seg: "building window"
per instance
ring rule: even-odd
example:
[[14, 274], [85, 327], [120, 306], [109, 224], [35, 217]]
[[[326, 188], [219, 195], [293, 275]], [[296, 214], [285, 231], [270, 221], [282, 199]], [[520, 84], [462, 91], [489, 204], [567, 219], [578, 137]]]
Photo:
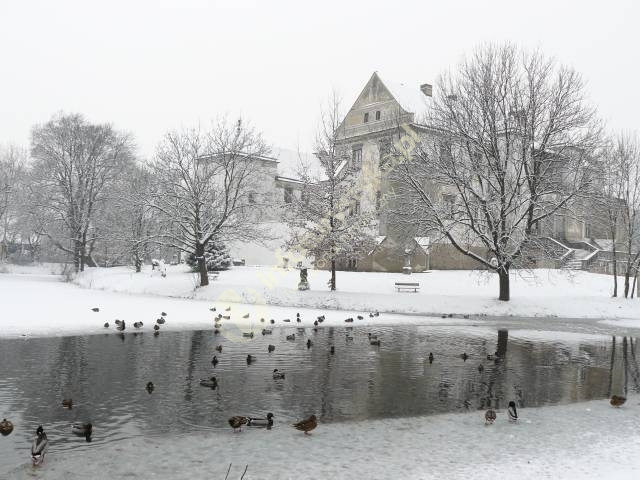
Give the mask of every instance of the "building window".
[[381, 191], [377, 191], [376, 194], [376, 211], [379, 211], [381, 207], [381, 203], [382, 193]]
[[248, 200], [249, 204], [255, 204], [255, 194], [253, 193], [249, 193], [248, 196]]
[[352, 168], [355, 169], [361, 169], [362, 165], [362, 149], [363, 148], [359, 147], [358, 148], [354, 148], [352, 152]]
[[350, 270], [356, 270], [357, 268], [357, 259], [353, 258], [349, 258], [347, 264], [347, 269]]
[[365, 113], [364, 116], [364, 123], [368, 123], [369, 119], [369, 113]]
[[380, 111], [376, 111], [375, 118], [376, 120], [380, 120], [381, 116], [381, 112]]
[[285, 187], [284, 192], [284, 202], [288, 204], [292, 203], [293, 199], [293, 191], [291, 187]]

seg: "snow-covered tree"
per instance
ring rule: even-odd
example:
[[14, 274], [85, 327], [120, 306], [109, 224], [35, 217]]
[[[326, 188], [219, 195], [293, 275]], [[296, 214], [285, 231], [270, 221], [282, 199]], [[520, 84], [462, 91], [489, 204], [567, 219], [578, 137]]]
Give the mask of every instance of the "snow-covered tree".
[[[228, 247], [222, 242], [212, 239], [207, 246], [204, 254], [206, 266], [208, 271], [215, 271], [226, 270], [230, 268], [232, 264], [232, 259]], [[186, 263], [192, 267], [195, 271], [199, 271], [200, 266], [195, 254], [193, 253], [187, 257]]]
[[[601, 128], [594, 109], [586, 103], [584, 84], [578, 73], [544, 58], [540, 53], [523, 52], [511, 45], [496, 46], [489, 45], [479, 48], [452, 73], [442, 75], [427, 120], [431, 132], [424, 135], [414, 150], [395, 163], [394, 175], [398, 181], [397, 195], [401, 205], [396, 213], [405, 220], [432, 230], [456, 248], [499, 276], [499, 300], [510, 300], [509, 273], [511, 267], [526, 266], [529, 252], [541, 246], [538, 240], [543, 233], [542, 223], [556, 213], [570, 216], [573, 203], [587, 191], [593, 180], [593, 163], [601, 143]], [[477, 253], [479, 248], [488, 251], [487, 256]]]
[[250, 195], [261, 191], [265, 186], [262, 158], [270, 152], [260, 134], [240, 120], [234, 124], [221, 120], [209, 130], [196, 129], [167, 133], [159, 146], [152, 168], [155, 185], [150, 204], [164, 217], [164, 225], [159, 237], [167, 244], [188, 254], [193, 253], [198, 258], [201, 287], [209, 284], [206, 265], [205, 252], [210, 241], [215, 238], [223, 242], [235, 240], [264, 240], [268, 235], [261, 223], [257, 221], [265, 204], [255, 205], [250, 200]]
[[22, 202], [21, 193], [24, 187], [27, 154], [25, 150], [15, 146], [10, 145], [0, 149], [0, 239], [3, 247], [0, 247], [0, 260], [3, 260], [8, 251], [8, 244], [17, 240], [21, 240], [19, 228], [19, 222], [22, 211]]
[[43, 125], [37, 125], [32, 129], [31, 153], [34, 160], [30, 177], [30, 193], [32, 197], [33, 214], [42, 219], [42, 231], [58, 248], [72, 257], [76, 271], [83, 271], [85, 264], [94, 264], [91, 255], [99, 234], [96, 223], [109, 191], [133, 159], [133, 146], [129, 135], [116, 131], [110, 124], [92, 124], [79, 114], [59, 114]]
[[339, 100], [334, 93], [327, 107], [322, 111], [320, 127], [316, 137], [316, 155], [321, 165], [320, 173], [315, 175], [309, 165], [301, 165], [300, 172], [302, 180], [300, 195], [291, 197], [291, 204], [287, 206], [286, 218], [292, 232], [288, 245], [289, 249], [305, 256], [313, 254], [317, 268], [330, 267], [331, 276], [329, 282], [330, 290], [336, 290], [336, 261], [341, 258], [354, 260], [360, 258], [373, 248], [372, 212], [363, 212], [360, 205], [362, 177], [353, 165], [348, 151], [340, 145], [339, 136], [342, 119]]

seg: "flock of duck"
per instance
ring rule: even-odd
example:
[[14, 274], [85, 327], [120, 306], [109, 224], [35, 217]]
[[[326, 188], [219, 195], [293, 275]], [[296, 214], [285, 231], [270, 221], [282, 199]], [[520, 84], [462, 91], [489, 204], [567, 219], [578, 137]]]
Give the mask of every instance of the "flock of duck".
[[[232, 416], [228, 421], [234, 432], [240, 432], [243, 426], [270, 429], [274, 423], [274, 413], [268, 413], [266, 417]], [[31, 447], [31, 460], [34, 466], [42, 465], [49, 445], [49, 441], [42, 425], [37, 428]], [[293, 424], [293, 428], [308, 434], [318, 426], [318, 419], [314, 414]], [[72, 434], [84, 437], [87, 442], [91, 442], [93, 427], [92, 423], [73, 423], [71, 429]], [[514, 423], [518, 421], [518, 415], [515, 401], [510, 401], [507, 410], [508, 421]], [[11, 434], [14, 428], [13, 423], [5, 418], [0, 423], [0, 434], [4, 436]], [[219, 335], [223, 320], [229, 320], [232, 316], [219, 313], [214, 320], [214, 333]], [[200, 385], [206, 387], [214, 389], [218, 388], [218, 382], [215, 376], [199, 380]], [[497, 418], [497, 411], [490, 407], [485, 413], [485, 425], [492, 425]], [[154, 335], [159, 335], [160, 326], [166, 323], [167, 312], [162, 312], [154, 325]], [[615, 407], [621, 407], [626, 401], [626, 397], [613, 395], [610, 400], [610, 404]], [[272, 374], [274, 380], [285, 380], [285, 372], [275, 368]], [[375, 335], [368, 333], [369, 343], [374, 346], [381, 346], [381, 340]], [[126, 328], [125, 320], [115, 319], [116, 331], [123, 332]], [[321, 315], [313, 322], [315, 332], [325, 319], [325, 315]], [[69, 409], [73, 407], [72, 399], [62, 399], [62, 407]], [[148, 393], [152, 394], [156, 386], [150, 380], [145, 387]], [[248, 354], [246, 359], [248, 366], [256, 360], [255, 356]], [[499, 361], [500, 357], [497, 352], [493, 355], [487, 355], [487, 359]], [[268, 328], [262, 328], [262, 335], [272, 335], [272, 330]], [[143, 321], [133, 323], [135, 330], [144, 327]], [[431, 351], [427, 357], [430, 364], [434, 362], [434, 356]], [[219, 360], [215, 354], [211, 362], [215, 368]], [[243, 337], [253, 338], [253, 332], [243, 332]], [[269, 354], [275, 350], [275, 345], [269, 344], [267, 350]], [[348, 331], [346, 335], [346, 342], [353, 341], [353, 337]], [[295, 341], [295, 334], [288, 334], [285, 339]], [[313, 342], [309, 338], [306, 342], [307, 348], [312, 348]], [[459, 356], [465, 361], [470, 357], [465, 352]], [[368, 314], [371, 318], [380, 316], [378, 311]], [[219, 345], [215, 348], [218, 353], [222, 353], [223, 345]], [[353, 323], [353, 317], [346, 318], [344, 323]], [[296, 322], [301, 323], [300, 313], [296, 313]], [[481, 374], [484, 368], [481, 363], [477, 369]], [[335, 347], [330, 345], [330, 353], [335, 354]], [[364, 320], [363, 315], [356, 315], [357, 320]], [[103, 328], [110, 328], [109, 322], [105, 322]], [[92, 312], [99, 312], [99, 307], [93, 307]], [[289, 318], [281, 320], [285, 323], [291, 323]], [[232, 307], [227, 307], [224, 312], [229, 312]], [[271, 319], [269, 324], [276, 324], [275, 320]], [[243, 319], [249, 318], [249, 314], [244, 314]], [[216, 313], [216, 308], [212, 306], [211, 311]], [[261, 323], [266, 323], [264, 318], [260, 318]], [[304, 332], [304, 327], [298, 329]]]

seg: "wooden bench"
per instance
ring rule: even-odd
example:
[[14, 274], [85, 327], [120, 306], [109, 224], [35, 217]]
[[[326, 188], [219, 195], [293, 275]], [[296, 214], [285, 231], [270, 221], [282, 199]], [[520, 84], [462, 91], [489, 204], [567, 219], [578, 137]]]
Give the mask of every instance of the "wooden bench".
[[412, 291], [416, 294], [420, 288], [420, 284], [416, 282], [396, 282], [395, 284], [395, 288], [396, 288], [398, 292], [403, 291]]

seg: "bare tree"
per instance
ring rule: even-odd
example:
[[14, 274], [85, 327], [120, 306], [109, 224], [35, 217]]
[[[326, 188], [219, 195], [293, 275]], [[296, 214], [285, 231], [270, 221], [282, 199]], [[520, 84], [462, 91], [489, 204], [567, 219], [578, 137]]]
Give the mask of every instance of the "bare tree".
[[397, 212], [401, 217], [410, 218], [443, 237], [461, 253], [474, 259], [484, 268], [497, 272], [500, 280], [499, 300], [510, 300], [509, 273], [511, 268], [527, 265], [528, 251], [540, 246], [537, 241], [544, 234], [543, 222], [555, 214], [569, 215], [571, 208], [587, 190], [592, 181], [592, 163], [600, 142], [601, 127], [593, 108], [586, 104], [583, 81], [577, 72], [546, 59], [539, 53], [522, 52], [512, 45], [495, 46], [488, 45], [479, 48], [452, 73], [442, 75], [428, 118], [431, 132], [424, 135], [413, 154], [405, 155], [394, 166], [401, 209]]
[[48, 219], [41, 233], [49, 237], [58, 248], [72, 256], [76, 271], [83, 271], [86, 263], [92, 264], [91, 255], [97, 236], [95, 221], [109, 190], [133, 158], [133, 149], [130, 137], [113, 129], [111, 125], [90, 123], [80, 114], [59, 114], [43, 125], [35, 126], [32, 131], [32, 156], [34, 160], [30, 187], [35, 209], [40, 210], [39, 217]]
[[342, 119], [339, 100], [335, 92], [330, 100], [327, 108], [322, 111], [320, 127], [316, 139], [316, 154], [321, 166], [320, 172], [314, 173], [312, 168], [303, 165], [301, 173], [302, 181], [300, 196], [291, 197], [291, 207], [288, 211], [287, 222], [291, 226], [292, 234], [288, 243], [289, 248], [304, 255], [314, 255], [316, 267], [322, 268], [329, 265], [331, 273], [329, 284], [331, 291], [336, 290], [336, 262], [339, 258], [354, 260], [364, 255], [373, 248], [372, 227], [373, 219], [372, 212], [361, 211], [360, 200], [362, 189], [361, 180], [357, 173], [360, 166], [352, 164], [352, 159], [338, 141]]
[[251, 195], [263, 189], [265, 184], [263, 161], [269, 150], [259, 133], [239, 120], [235, 126], [222, 119], [209, 130], [194, 129], [166, 134], [158, 149], [152, 168], [155, 185], [151, 200], [151, 206], [164, 217], [164, 227], [159, 236], [166, 244], [187, 253], [194, 253], [198, 260], [201, 286], [207, 286], [209, 282], [205, 258], [205, 251], [208, 243], [215, 238], [225, 242], [233, 240], [265, 240], [267, 236], [265, 229], [258, 220], [264, 203], [259, 205], [251, 202]]
[[14, 241], [19, 232], [18, 223], [21, 205], [20, 196], [24, 184], [27, 154], [25, 150], [15, 146], [11, 145], [4, 148], [0, 149], [0, 231], [2, 235], [1, 239], [3, 247], [0, 251], [0, 260], [4, 259], [8, 252], [8, 246], [9, 242]]

